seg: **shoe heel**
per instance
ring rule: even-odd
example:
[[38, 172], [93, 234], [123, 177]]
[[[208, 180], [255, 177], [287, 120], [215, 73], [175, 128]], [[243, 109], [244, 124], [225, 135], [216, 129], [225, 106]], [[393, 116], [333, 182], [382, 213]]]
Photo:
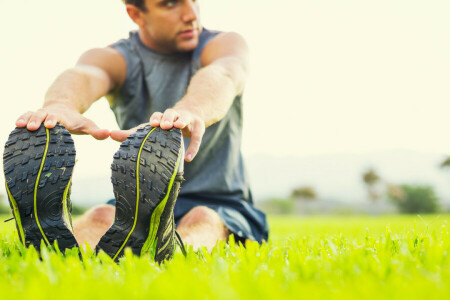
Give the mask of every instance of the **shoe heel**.
[[36, 249], [40, 249], [41, 239], [50, 247], [57, 239], [59, 248], [62, 252], [66, 249], [78, 246], [71, 230], [69, 199], [72, 172], [75, 164], [75, 151], [74, 144], [69, 132], [62, 125], [58, 124], [50, 130], [41, 125], [36, 131], [30, 131], [25, 128], [17, 128], [12, 131], [6, 143], [3, 157], [6, 186], [8, 197], [16, 222], [21, 242], [26, 246], [33, 245]]
[[[166, 206], [172, 211], [178, 191], [178, 184], [175, 193], [170, 192], [179, 167], [182, 143], [181, 133], [179, 129], [166, 130], [146, 126], [128, 137], [126, 141], [121, 144], [119, 150], [115, 153], [112, 165], [112, 181], [116, 203], [116, 211], [115, 220], [112, 226], [101, 239], [97, 247], [97, 251], [103, 250], [115, 260], [122, 256], [125, 247], [131, 247], [134, 254], [139, 255], [149, 247], [153, 247], [157, 233], [162, 233], [159, 229], [160, 223], [165, 229], [167, 220], [160, 221]], [[168, 201], [169, 195], [176, 195]]]

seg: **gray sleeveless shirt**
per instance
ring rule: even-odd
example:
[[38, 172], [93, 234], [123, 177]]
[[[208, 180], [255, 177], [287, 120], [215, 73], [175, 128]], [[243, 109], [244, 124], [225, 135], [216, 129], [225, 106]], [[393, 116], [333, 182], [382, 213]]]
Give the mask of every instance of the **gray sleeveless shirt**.
[[[201, 67], [200, 56], [205, 45], [220, 32], [203, 29], [199, 39], [199, 43], [195, 51], [170, 54], [160, 53], [145, 46], [140, 39], [138, 32], [130, 32], [129, 38], [121, 40], [111, 46], [117, 50], [124, 56], [127, 66], [126, 78], [120, 90], [115, 94], [112, 108], [121, 129], [128, 129], [149, 121], [151, 114], [155, 112], [163, 112], [167, 109], [172, 107], [184, 96], [191, 78]], [[184, 173], [185, 180], [182, 185], [180, 192], [180, 197], [197, 194], [225, 196], [234, 200], [244, 200], [252, 202], [252, 199], [241, 153], [242, 117], [242, 101], [240, 95], [235, 98], [231, 107], [223, 119], [206, 129], [199, 151], [193, 161], [185, 164]], [[185, 138], [184, 142], [187, 150], [190, 138]]]

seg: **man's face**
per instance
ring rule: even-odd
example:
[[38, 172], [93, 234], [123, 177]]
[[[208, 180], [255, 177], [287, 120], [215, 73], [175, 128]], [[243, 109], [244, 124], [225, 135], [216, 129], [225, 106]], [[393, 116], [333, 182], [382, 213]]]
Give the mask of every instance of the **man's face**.
[[141, 33], [145, 38], [150, 47], [163, 52], [191, 51], [196, 48], [201, 29], [199, 17], [199, 6], [196, 0], [145, 0], [147, 11], [142, 13], [144, 24], [141, 28]]

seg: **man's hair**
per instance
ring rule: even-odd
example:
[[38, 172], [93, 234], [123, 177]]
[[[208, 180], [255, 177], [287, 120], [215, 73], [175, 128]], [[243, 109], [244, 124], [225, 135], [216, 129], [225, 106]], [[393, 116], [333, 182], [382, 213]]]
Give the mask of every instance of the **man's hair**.
[[146, 0], [122, 0], [125, 4], [129, 4], [133, 5], [137, 7], [143, 11], [146, 12], [145, 1]]

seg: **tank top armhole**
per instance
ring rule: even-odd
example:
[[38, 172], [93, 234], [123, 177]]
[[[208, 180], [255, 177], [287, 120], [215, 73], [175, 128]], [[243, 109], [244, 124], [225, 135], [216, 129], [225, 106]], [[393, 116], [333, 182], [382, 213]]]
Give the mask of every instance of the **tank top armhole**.
[[197, 70], [203, 67], [201, 63], [201, 55], [204, 48], [217, 34], [221, 33], [221, 31], [207, 30], [209, 29], [203, 28], [201, 35], [200, 35], [198, 44], [196, 48], [193, 53], [193, 57], [194, 69]]
[[138, 75], [140, 67], [139, 61], [135, 52], [134, 46], [131, 40], [132, 33], [130, 33], [130, 39], [123, 39], [111, 45], [110, 46], [119, 52], [124, 58], [126, 62], [126, 77], [122, 85], [113, 95], [113, 103], [111, 108], [115, 108], [118, 106], [122, 106], [127, 104], [125, 103], [135, 96], [131, 93], [136, 89], [132, 86], [136, 85], [136, 76]]

